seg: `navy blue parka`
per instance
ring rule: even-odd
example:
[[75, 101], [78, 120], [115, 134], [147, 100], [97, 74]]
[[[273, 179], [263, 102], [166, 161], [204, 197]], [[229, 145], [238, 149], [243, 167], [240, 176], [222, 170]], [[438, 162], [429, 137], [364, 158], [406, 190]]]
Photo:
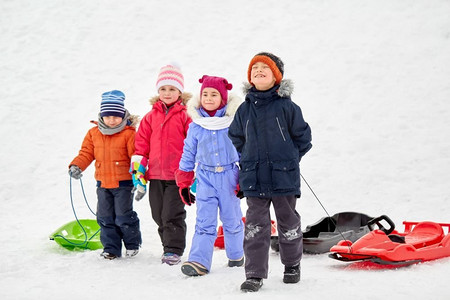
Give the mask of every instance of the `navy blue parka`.
[[283, 79], [280, 84], [266, 91], [260, 91], [249, 85], [245, 88], [246, 95], [245, 100], [238, 109], [232, 123], [229, 128], [229, 136], [240, 155], [240, 167], [239, 178], [240, 188], [246, 197], [254, 197], [269, 198], [275, 196], [295, 195], [300, 197], [300, 171], [299, 164], [301, 159], [312, 147], [310, 126], [304, 120], [301, 109], [290, 98], [293, 88], [292, 81]]

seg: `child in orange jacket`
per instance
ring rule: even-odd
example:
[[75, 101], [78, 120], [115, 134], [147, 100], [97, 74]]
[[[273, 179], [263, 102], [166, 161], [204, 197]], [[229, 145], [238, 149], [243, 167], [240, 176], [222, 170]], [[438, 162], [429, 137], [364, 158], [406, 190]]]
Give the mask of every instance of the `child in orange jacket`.
[[115, 90], [101, 94], [102, 98], [98, 122], [90, 121], [97, 125], [89, 130], [84, 139], [79, 153], [69, 165], [69, 174], [75, 179], [80, 179], [84, 170], [95, 160], [95, 178], [97, 182], [97, 194], [98, 198], [97, 211], [97, 221], [101, 228], [100, 238], [104, 248], [101, 256], [106, 259], [114, 259], [121, 256], [122, 240], [126, 248], [126, 256], [130, 257], [138, 254], [141, 243], [141, 235], [139, 221], [137, 214], [133, 209], [133, 184], [129, 169], [129, 162], [134, 152], [134, 142], [136, 131], [135, 127], [138, 120], [136, 116], [132, 116], [124, 107], [125, 95], [120, 91]]

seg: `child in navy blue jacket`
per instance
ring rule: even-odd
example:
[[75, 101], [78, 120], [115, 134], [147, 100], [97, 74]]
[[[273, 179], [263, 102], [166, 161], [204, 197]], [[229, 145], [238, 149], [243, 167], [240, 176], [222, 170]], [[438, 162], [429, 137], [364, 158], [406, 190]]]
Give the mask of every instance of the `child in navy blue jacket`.
[[250, 84], [246, 88], [246, 97], [244, 102], [238, 109], [229, 130], [229, 136], [240, 155], [240, 166], [239, 181], [241, 190], [247, 198], [247, 206], [244, 244], [246, 281], [240, 286], [242, 291], [258, 291], [268, 274], [268, 259], [271, 231], [270, 204], [273, 205], [277, 221], [281, 261], [285, 266], [283, 281], [287, 283], [297, 283], [300, 279], [300, 262], [302, 255], [302, 236], [300, 216], [296, 210], [296, 200], [300, 195], [300, 173], [299, 164], [302, 156], [311, 149], [311, 130], [308, 124], [304, 121], [301, 109], [290, 98], [293, 87], [291, 81], [283, 80], [284, 65], [280, 58], [270, 53], [262, 52], [253, 57], [248, 67], [248, 80]]

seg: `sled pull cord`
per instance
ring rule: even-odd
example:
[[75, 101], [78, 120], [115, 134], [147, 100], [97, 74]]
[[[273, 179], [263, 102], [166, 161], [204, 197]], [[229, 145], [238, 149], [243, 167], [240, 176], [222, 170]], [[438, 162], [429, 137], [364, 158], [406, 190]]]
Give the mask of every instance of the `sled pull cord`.
[[[72, 178], [69, 174], [70, 180], [69, 179], [70, 193], [70, 197], [72, 209], [76, 220], [83, 231], [85, 236], [85, 240], [83, 244], [90, 240], [97, 234], [100, 229], [96, 232], [88, 239], [86, 231], [81, 223], [78, 218], [76, 212], [73, 201], [72, 181]], [[88, 208], [95, 217], [96, 215], [96, 214], [91, 208], [88, 202], [85, 193], [84, 188], [81, 177], [80, 179], [79, 179], [83, 196], [83, 197]], [[68, 241], [68, 242], [73, 244], [72, 242]]]
[[[67, 242], [75, 246], [83, 245], [87, 242], [91, 240], [100, 230], [100, 229], [96, 232], [92, 236], [88, 238], [87, 233], [85, 229], [79, 220], [77, 216], [73, 201], [72, 182], [72, 178], [69, 174], [70, 180], [69, 179], [70, 195], [70, 199], [73, 212], [76, 220], [82, 230], [84, 234], [85, 238], [84, 242], [80, 243], [74, 243], [66, 239], [64, 236], [60, 235], [55, 235], [62, 238]], [[85, 194], [83, 184], [81, 178], [79, 178], [83, 195], [85, 201], [87, 205], [87, 206], [94, 216], [96, 216], [96, 215], [90, 207]]]
[[[325, 212], [330, 219], [333, 224], [336, 228], [336, 229], [344, 240], [346, 240], [346, 239], [341, 231], [338, 227], [334, 220], [331, 217], [320, 200], [319, 199], [305, 178], [301, 173], [300, 175], [301, 177], [306, 184], [310, 190]], [[348, 244], [349, 252], [351, 253], [352, 248]]]
[[[96, 214], [91, 208], [87, 200], [84, 189], [81, 177], [80, 179], [79, 179], [83, 196], [86, 204], [88, 208], [95, 217], [96, 215]], [[76, 216], [75, 211], [73, 206], [72, 193], [72, 177], [70, 177], [70, 198], [71, 196], [72, 207], [74, 211], [75, 216]]]

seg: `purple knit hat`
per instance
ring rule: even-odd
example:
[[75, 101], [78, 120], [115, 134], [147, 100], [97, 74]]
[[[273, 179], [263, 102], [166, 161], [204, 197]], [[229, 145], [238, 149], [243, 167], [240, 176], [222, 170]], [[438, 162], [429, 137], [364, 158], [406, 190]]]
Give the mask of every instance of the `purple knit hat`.
[[226, 105], [228, 100], [228, 90], [231, 90], [233, 86], [224, 78], [220, 77], [204, 75], [199, 81], [203, 85], [201, 86], [200, 95], [201, 95], [204, 89], [208, 87], [211, 88], [218, 90], [221, 95], [222, 99], [222, 105]]

